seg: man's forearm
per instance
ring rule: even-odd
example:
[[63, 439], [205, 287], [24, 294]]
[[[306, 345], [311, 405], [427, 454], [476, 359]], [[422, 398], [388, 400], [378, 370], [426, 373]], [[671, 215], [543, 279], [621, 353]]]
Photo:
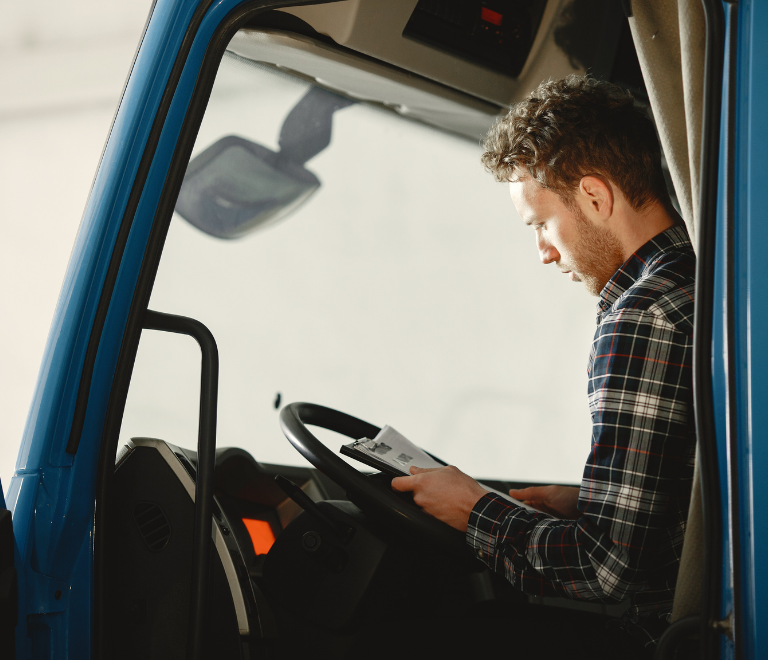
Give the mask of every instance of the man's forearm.
[[[560, 520], [543, 513], [532, 512], [512, 504], [497, 495], [489, 494], [478, 500], [470, 515], [466, 537], [468, 543], [475, 549], [477, 556], [493, 570], [504, 575], [510, 582], [531, 595], [557, 595], [580, 599], [620, 602], [639, 582], [637, 572], [627, 565], [622, 552], [609, 538], [587, 520]], [[611, 559], [597, 569], [591, 558], [594, 555]], [[609, 565], [617, 569], [615, 574], [610, 571]]]

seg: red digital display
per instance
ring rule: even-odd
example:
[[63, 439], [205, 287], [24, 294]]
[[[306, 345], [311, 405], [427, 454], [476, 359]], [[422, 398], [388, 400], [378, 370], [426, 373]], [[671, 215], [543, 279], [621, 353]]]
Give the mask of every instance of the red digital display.
[[254, 548], [255, 554], [260, 555], [267, 553], [276, 539], [271, 527], [267, 521], [243, 518], [243, 522], [250, 535]]
[[503, 16], [499, 13], [483, 7], [481, 9], [481, 18], [482, 20], [493, 24], [498, 26], [502, 25]]

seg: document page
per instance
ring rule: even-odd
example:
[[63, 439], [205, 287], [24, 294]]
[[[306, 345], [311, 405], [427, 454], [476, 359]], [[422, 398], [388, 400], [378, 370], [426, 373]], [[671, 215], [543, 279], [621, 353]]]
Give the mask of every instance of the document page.
[[354, 444], [354, 449], [373, 458], [386, 463], [404, 475], [410, 475], [409, 468], [413, 466], [423, 468], [433, 468], [444, 467], [444, 465], [435, 460], [394, 429], [388, 425], [383, 427], [373, 440], [364, 438]]
[[[356, 451], [387, 464], [405, 476], [410, 476], [410, 466], [422, 468], [439, 468], [444, 466], [387, 424], [373, 439], [363, 438], [348, 446]], [[523, 508], [534, 511], [535, 509], [511, 497], [507, 494], [492, 488], [484, 484], [480, 484], [484, 488]]]

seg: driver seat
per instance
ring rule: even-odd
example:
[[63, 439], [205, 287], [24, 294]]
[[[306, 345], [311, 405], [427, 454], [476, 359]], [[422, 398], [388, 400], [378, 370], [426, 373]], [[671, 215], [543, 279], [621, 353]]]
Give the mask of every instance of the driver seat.
[[[114, 511], [108, 530], [108, 555], [106, 615], [108, 622], [108, 656], [118, 659], [170, 660], [186, 658], [190, 602], [195, 501], [196, 452], [179, 448], [164, 441], [150, 438], [135, 438], [118, 454], [114, 477]], [[225, 660], [244, 660], [250, 657], [250, 646], [263, 636], [255, 586], [251, 582], [239, 547], [224, 512], [214, 498], [213, 531], [214, 538], [206, 617], [208, 623], [203, 639], [203, 657]]]

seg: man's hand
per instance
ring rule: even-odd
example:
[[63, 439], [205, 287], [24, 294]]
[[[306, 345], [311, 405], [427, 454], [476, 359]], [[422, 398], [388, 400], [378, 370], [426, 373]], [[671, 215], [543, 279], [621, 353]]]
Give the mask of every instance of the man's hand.
[[549, 486], [535, 486], [517, 490], [513, 489], [509, 491], [510, 496], [540, 511], [565, 519], [577, 519], [580, 515], [577, 507], [579, 492], [579, 488], [551, 485]]
[[488, 492], [474, 480], [453, 466], [427, 469], [411, 467], [410, 471], [413, 476], [393, 478], [391, 486], [396, 492], [413, 492], [414, 502], [430, 514], [462, 532], [466, 532], [470, 513], [477, 501]]

